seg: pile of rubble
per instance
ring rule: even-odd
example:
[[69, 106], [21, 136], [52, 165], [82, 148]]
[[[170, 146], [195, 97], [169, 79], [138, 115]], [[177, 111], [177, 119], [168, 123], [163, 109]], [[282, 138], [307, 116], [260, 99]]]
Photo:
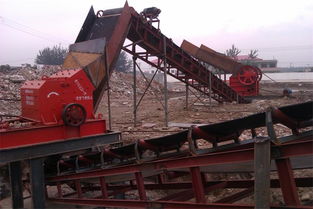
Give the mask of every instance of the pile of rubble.
[[[129, 73], [113, 72], [110, 79], [110, 86], [113, 98], [127, 98], [132, 99], [133, 95], [133, 74]], [[148, 78], [145, 79], [141, 74], [137, 74], [136, 79], [136, 84], [137, 94], [143, 94], [145, 90], [149, 83], [150, 79]], [[151, 86], [146, 93], [148, 94], [146, 95], [152, 95], [157, 94], [162, 92], [163, 86], [159, 83], [156, 81], [152, 81]]]
[[[49, 76], [61, 70], [61, 66], [44, 66], [40, 68], [31, 67], [30, 65], [25, 67], [16, 68], [10, 69], [0, 70], [0, 115], [20, 115], [20, 88], [23, 83], [27, 80], [35, 80], [40, 79], [44, 76]], [[131, 99], [133, 96], [133, 75], [127, 73], [113, 72], [110, 81], [110, 86], [113, 98], [120, 98]], [[137, 75], [137, 93], [142, 94], [145, 90], [149, 80], [145, 80], [145, 78], [141, 75]], [[163, 87], [157, 82], [153, 80], [152, 85], [154, 90], [152, 92], [151, 87], [147, 92], [148, 95], [157, 94], [161, 92]]]
[[43, 76], [48, 76], [60, 70], [62, 68], [59, 66], [44, 66], [40, 68], [28, 66], [23, 67], [19, 67], [10, 69], [1, 70], [0, 73], [0, 115], [20, 115], [20, 88], [24, 81], [28, 80], [32, 80], [39, 79]]

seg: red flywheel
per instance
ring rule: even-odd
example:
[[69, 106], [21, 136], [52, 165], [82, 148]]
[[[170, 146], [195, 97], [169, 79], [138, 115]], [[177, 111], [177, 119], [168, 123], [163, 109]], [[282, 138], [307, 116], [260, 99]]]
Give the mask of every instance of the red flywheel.
[[242, 67], [241, 67], [237, 75], [237, 77], [240, 83], [246, 86], [251, 85], [255, 83], [260, 80], [261, 80], [262, 75], [260, 70], [258, 68], [251, 66], [246, 65]]

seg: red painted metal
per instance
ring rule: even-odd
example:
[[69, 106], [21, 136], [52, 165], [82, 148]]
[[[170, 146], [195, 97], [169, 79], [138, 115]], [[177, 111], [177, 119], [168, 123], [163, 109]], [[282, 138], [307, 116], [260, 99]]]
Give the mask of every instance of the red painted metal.
[[258, 68], [246, 65], [245, 65], [241, 67], [237, 73], [235, 73], [230, 77], [229, 84], [236, 92], [242, 96], [257, 96], [259, 93], [259, 81], [261, 80], [262, 74], [260, 70]]
[[[190, 199], [194, 196], [193, 191], [194, 190], [189, 189], [188, 190], [184, 190], [180, 192], [175, 193], [162, 198], [157, 201], [185, 201]], [[185, 196], [188, 195], [188, 197]], [[177, 199], [179, 198], [180, 200]]]
[[[254, 180], [227, 180], [223, 181], [210, 181], [204, 182], [205, 192], [207, 193], [213, 191], [217, 189], [230, 188], [244, 189], [253, 187], [254, 183]], [[192, 182], [186, 181], [181, 181], [177, 182], [172, 182], [160, 184], [159, 182], [153, 183], [145, 183], [145, 189], [148, 190], [182, 190], [182, 189], [186, 190], [192, 188]], [[295, 178], [296, 186], [299, 187], [313, 187], [313, 177], [305, 177], [301, 178]], [[112, 191], [119, 190], [127, 188], [130, 188], [135, 191], [138, 187], [134, 184], [126, 185], [107, 185], [107, 189]], [[86, 187], [82, 187], [84, 191], [99, 191], [102, 189], [101, 186], [90, 186]], [[279, 179], [271, 179], [271, 188], [280, 188]]]
[[107, 185], [105, 181], [105, 177], [99, 177], [100, 183], [101, 188], [102, 196], [104, 199], [108, 198], [108, 194]]
[[[88, 171], [83, 173], [71, 174], [61, 176], [57, 176], [49, 178], [48, 177], [48, 181], [54, 182], [68, 180], [90, 178], [95, 178], [101, 176], [106, 176], [124, 174], [142, 171], [145, 170], [156, 170], [184, 168], [202, 166], [215, 165], [229, 163], [235, 163], [252, 161], [254, 158], [254, 151], [253, 147], [248, 149], [239, 150], [220, 152], [216, 153], [185, 157], [175, 159], [171, 159], [159, 160], [152, 162], [147, 162], [140, 164], [134, 164], [126, 166], [120, 166], [112, 168], [104, 169], [100, 169], [92, 171]], [[289, 157], [298, 156], [313, 155], [313, 141], [310, 135], [306, 140], [296, 142], [273, 146], [273, 149], [279, 149], [281, 153], [281, 157]]]
[[[242, 204], [233, 205], [233, 204], [209, 203], [195, 203], [189, 202], [167, 201], [150, 201], [130, 200], [126, 200], [108, 199], [104, 200], [98, 199], [90, 199], [84, 198], [86, 199], [68, 198], [61, 199], [55, 198], [49, 199], [54, 202], [61, 203], [67, 203], [80, 205], [101, 206], [113, 207], [130, 208], [140, 208], [144, 209], [151, 208], [158, 209], [156, 208], [165, 209], [209, 209], [250, 209], [254, 209], [254, 206]], [[282, 206], [272, 206], [271, 209], [294, 209], [294, 207]], [[311, 206], [298, 206], [297, 209], [311, 209]]]
[[67, 70], [56, 73], [49, 77], [44, 77], [40, 80], [26, 81], [21, 88], [21, 95], [22, 113], [20, 117], [46, 125], [55, 124], [63, 124], [61, 114], [65, 106], [72, 103], [76, 103], [82, 105], [86, 111], [87, 117], [88, 119], [94, 118], [93, 113], [93, 98], [92, 94], [95, 89], [83, 70]]
[[81, 187], [80, 180], [76, 180], [74, 181], [75, 183], [75, 188], [77, 193], [77, 197], [80, 198], [82, 197], [82, 191]]
[[258, 74], [255, 68], [251, 66], [244, 66], [240, 68], [239, 72], [237, 72], [237, 78], [242, 85], [248, 86], [256, 83], [258, 79]]
[[262, 74], [261, 70], [257, 68], [252, 66], [244, 65], [228, 57], [223, 54], [217, 52], [202, 44], [200, 48], [185, 40], [181, 43], [181, 48], [185, 51], [201, 61], [213, 66], [218, 69], [231, 74], [229, 85], [233, 89], [241, 96], [257, 96], [259, 93], [259, 82], [262, 78]]
[[97, 119], [89, 119], [85, 123], [78, 127], [69, 126], [65, 126], [60, 124], [50, 125], [40, 125], [32, 126], [25, 128], [13, 128], [2, 130], [0, 130], [0, 149], [8, 149], [25, 146], [30, 146], [35, 144], [56, 142], [58, 141], [67, 140], [100, 134], [106, 133], [106, 124], [105, 120]]
[[294, 120], [285, 114], [280, 110], [276, 108], [273, 108], [272, 112], [272, 116], [274, 120], [278, 120], [278, 121], [291, 129], [295, 132], [298, 133], [297, 129], [298, 129], [299, 124]]
[[[164, 198], [164, 199], [162, 198], [161, 200], [181, 201], [187, 201], [194, 197], [195, 196], [195, 192], [191, 189], [187, 190], [185, 190], [181, 192], [177, 193], [175, 193]], [[225, 187], [227, 184], [227, 182], [218, 182], [220, 183], [210, 184], [210, 186], [206, 186], [204, 189], [204, 193], [208, 193], [216, 190], [225, 188]], [[190, 186], [191, 188], [191, 185]]]
[[140, 200], [147, 200], [147, 198], [144, 186], [144, 180], [141, 172], [136, 172], [135, 175], [137, 188], [138, 190]]
[[143, 148], [145, 149], [149, 149], [154, 151], [158, 151], [159, 149], [158, 147], [153, 145], [148, 142], [144, 141], [146, 140], [141, 139], [139, 140], [138, 141], [138, 145]]
[[297, 188], [295, 182], [291, 165], [290, 160], [289, 158], [284, 158], [280, 159], [276, 159], [276, 164], [277, 170], [279, 177], [280, 184], [284, 199], [286, 205], [291, 206], [299, 206], [300, 204], [300, 200], [297, 192]]
[[[231, 184], [243, 188], [249, 188], [253, 186], [254, 181], [248, 181], [249, 185], [244, 185], [237, 182], [207, 182], [200, 170], [224, 165], [241, 164], [250, 164], [254, 159], [254, 147], [242, 145], [238, 143], [238, 147], [231, 149], [201, 150], [205, 152], [194, 152], [192, 156], [187, 152], [161, 158], [156, 158], [148, 161], [135, 159], [131, 144], [128, 149], [104, 150], [97, 159], [87, 155], [83, 155], [66, 161], [59, 161], [59, 165], [75, 168], [75, 160], [84, 162], [90, 166], [90, 170], [67, 174], [61, 174], [47, 179], [46, 184], [56, 185], [58, 193], [58, 198], [50, 198], [51, 201], [75, 204], [133, 208], [255, 208], [250, 205], [241, 205], [225, 204], [249, 194], [249, 189], [222, 199], [223, 203], [206, 203], [205, 193], [219, 189], [229, 188]], [[93, 105], [97, 106], [98, 100], [93, 103], [91, 94], [95, 95], [93, 86], [82, 69], [73, 71], [64, 71], [49, 78], [25, 84], [22, 89], [24, 93], [22, 101], [24, 110], [22, 116], [30, 121], [39, 125], [32, 124], [31, 128], [7, 130], [1, 132], [1, 147], [9, 148], [70, 139], [77, 137], [90, 136], [105, 132], [105, 121], [95, 118], [93, 114]], [[131, 8], [126, 3], [120, 14], [113, 14], [117, 24], [112, 26], [112, 35], [107, 40], [105, 52], [106, 68], [112, 69], [114, 63], [126, 37], [147, 51], [138, 53], [132, 51], [134, 56], [152, 64], [149, 59], [150, 55], [158, 58], [158, 63], [153, 65], [160, 69], [210, 96], [219, 102], [232, 101], [245, 102], [244, 98], [211, 72], [176, 45], [158, 30], [146, 22]], [[168, 189], [173, 189], [169, 183], [162, 180], [158, 184], [150, 185], [145, 180], [154, 181], [156, 176], [179, 170], [185, 175], [186, 170], [191, 172], [191, 182], [179, 184], [171, 184], [177, 188], [185, 189], [184, 193], [177, 193], [179, 197], [167, 196], [166, 200], [148, 201], [146, 190], [155, 188]], [[289, 161], [282, 161], [276, 160], [280, 181], [286, 204], [300, 208], [307, 208], [300, 205], [296, 195], [296, 186]], [[304, 139], [288, 143], [270, 146], [274, 150], [278, 150], [280, 159], [297, 156], [308, 156], [313, 154], [311, 133]], [[258, 82], [258, 73], [250, 68], [235, 78], [243, 86], [252, 86]], [[162, 148], [168, 151], [172, 151], [163, 145], [164, 141], [154, 144], [144, 140], [138, 140], [134, 147], [157, 151]], [[113, 196], [138, 189], [139, 200], [124, 200], [108, 199]], [[85, 191], [95, 189], [95, 184], [102, 193], [100, 197], [91, 199], [85, 198]], [[61, 184], [68, 184], [76, 189], [76, 193], [62, 194]], [[212, 142], [212, 135], [205, 135], [196, 128], [194, 133]], [[101, 99], [104, 83], [101, 78], [101, 85], [97, 86], [97, 97]], [[131, 184], [113, 185], [107, 184], [106, 180], [121, 182], [126, 181]], [[162, 62], [165, 58], [169, 65], [168, 69], [162, 68]], [[175, 143], [180, 145], [187, 140], [177, 140], [172, 138]], [[120, 164], [114, 164], [113, 157], [121, 160]], [[55, 98], [50, 104], [50, 97], [60, 96], [60, 100]], [[65, 198], [77, 193], [78, 198]], [[195, 196], [195, 202], [181, 202], [189, 200]], [[177, 68], [177, 73], [170, 72], [170, 68]], [[26, 142], [22, 137], [26, 135], [31, 139]], [[16, 141], [9, 143], [9, 137], [13, 137]], [[285, 171], [289, 172], [287, 177], [282, 176]], [[34, 112], [34, 108], [39, 108], [38, 114]], [[233, 133], [237, 133], [242, 130], [237, 128]], [[292, 194], [287, 194], [288, 189], [292, 189]], [[85, 181], [92, 185], [86, 187]], [[212, 85], [212, 91], [207, 88]], [[247, 94], [247, 89], [241, 90]], [[112, 165], [106, 165], [110, 160]], [[276, 208], [289, 208], [287, 207], [272, 207]], [[97, 18], [106, 18], [104, 15]], [[50, 105], [44, 105], [43, 101]], [[105, 59], [102, 57], [97, 61]], [[84, 118], [86, 112], [86, 122]]]
[[26, 81], [21, 88], [21, 101], [22, 107], [21, 124], [26, 122], [27, 126], [22, 128], [8, 127], [4, 129], [0, 129], [0, 149], [8, 149], [44, 143], [49, 143], [106, 133], [106, 122], [100, 118], [95, 118], [93, 107], [93, 98], [92, 94], [95, 89], [83, 70], [79, 69], [77, 70], [67, 70], [56, 73], [49, 77], [43, 77], [42, 80]]
[[103, 154], [114, 158], [122, 159], [123, 157], [120, 155], [116, 154], [109, 149], [105, 148], [103, 151]]
[[86, 164], [91, 164], [94, 162], [92, 160], [88, 159], [89, 158], [82, 156], [84, 155], [80, 155], [79, 157], [78, 155], [78, 161], [80, 161]]
[[[47, 179], [50, 185], [53, 182], [70, 182], [76, 179], [82, 180], [92, 178], [101, 178], [125, 174], [135, 174], [136, 184], [114, 185], [105, 186], [105, 190], [110, 190], [114, 192], [109, 195], [137, 189], [140, 200], [125, 200], [121, 201], [114, 199], [108, 199], [99, 203], [99, 199], [71, 198], [50, 198], [51, 201], [75, 204], [98, 205], [109, 207], [143, 208], [147, 207], [156, 208], [160, 207], [167, 208], [252, 208], [255, 206], [235, 204], [225, 204], [235, 202], [250, 195], [253, 191], [254, 180], [245, 180], [213, 182], [206, 182], [202, 176], [198, 166], [215, 165], [229, 163], [235, 164], [242, 162], [252, 161], [254, 157], [254, 149], [243, 146], [242, 150], [238, 148], [232, 151], [219, 152], [173, 159], [158, 160], [151, 162], [144, 162], [140, 164], [134, 164], [78, 173], [53, 177]], [[298, 179], [294, 179], [290, 173], [285, 177], [286, 172], [291, 169], [284, 161], [282, 169], [279, 163], [277, 164], [278, 172], [280, 172], [279, 180], [271, 180], [271, 188], [277, 188], [281, 187], [283, 191], [285, 201], [288, 206], [284, 207], [273, 206], [270, 208], [310, 208], [308, 207], [299, 205], [295, 200], [294, 194], [288, 194], [292, 188], [290, 180], [295, 181], [293, 186], [308, 187], [312, 186], [311, 178]], [[145, 182], [142, 173], [150, 171], [178, 169], [184, 168], [189, 168], [191, 175], [191, 182], [171, 183], [159, 183], [153, 184]], [[271, 145], [273, 150], [280, 150], [280, 157], [284, 158], [288, 157], [313, 155], [313, 139], [309, 136], [300, 140], [278, 145]], [[243, 188], [246, 190], [220, 198], [217, 203], [206, 203], [205, 193], [225, 188]], [[184, 190], [165, 197], [155, 201], [147, 201], [148, 198], [145, 190], [153, 190], [155, 189], [167, 190], [184, 189]], [[91, 190], [103, 190], [101, 182], [100, 188], [92, 187]], [[186, 202], [194, 197], [197, 203]], [[162, 174], [166, 175], [167, 171]], [[287, 186], [285, 185], [288, 179]]]
[[171, 159], [161, 160], [153, 162], [149, 162], [140, 164], [134, 164], [126, 166], [121, 166], [114, 168], [105, 169], [101, 169], [93, 171], [88, 171], [83, 173], [71, 174], [59, 176], [48, 178], [49, 181], [61, 181], [65, 180], [74, 179], [93, 178], [101, 176], [106, 176], [124, 174], [136, 172], [143, 170], [158, 170], [180, 168], [184, 168], [188, 167], [201, 166], [223, 164], [229, 162], [235, 163], [238, 162], [245, 162], [253, 160], [253, 149], [245, 149], [245, 150], [226, 152], [222, 152], [215, 154], [202, 155], [196, 156], [186, 157], [175, 159]]
[[[242, 103], [247, 101], [239, 95], [221, 79], [220, 79], [179, 47], [170, 39], [166, 37], [158, 30], [152, 26], [142, 21], [142, 17], [132, 10], [132, 19], [129, 32], [128, 33], [127, 38], [146, 51], [136, 53], [124, 46], [124, 50], [138, 58], [163, 71], [164, 69], [161, 65], [161, 61], [166, 57], [167, 64], [169, 65], [165, 72], [170, 75], [194, 88], [220, 102], [226, 102], [237, 101]], [[151, 57], [155, 57], [159, 60], [157, 64], [151, 61]], [[172, 73], [169, 69], [174, 68], [176, 69], [176, 73]], [[211, 84], [212, 91], [210, 94], [209, 90], [210, 82]], [[166, 54], [164, 54], [164, 48], [166, 48]], [[165, 43], [165, 46], [162, 44]]]
[[205, 203], [206, 201], [204, 190], [204, 188], [200, 171], [199, 167], [191, 167], [190, 170], [191, 175], [192, 179], [193, 191], [195, 195], [196, 201], [198, 203]]
[[217, 136], [210, 134], [204, 131], [198, 127], [197, 126], [193, 126], [195, 127], [192, 127], [192, 132], [195, 133], [198, 137], [202, 137], [201, 138], [206, 140], [212, 143], [216, 143], [217, 139]]
[[62, 198], [63, 197], [62, 186], [60, 182], [57, 182], [57, 194], [58, 198]]
[[242, 191], [229, 196], [223, 198], [215, 202], [218, 203], [232, 203], [245, 198], [253, 194], [254, 189], [255, 188], [251, 187], [247, 189]]

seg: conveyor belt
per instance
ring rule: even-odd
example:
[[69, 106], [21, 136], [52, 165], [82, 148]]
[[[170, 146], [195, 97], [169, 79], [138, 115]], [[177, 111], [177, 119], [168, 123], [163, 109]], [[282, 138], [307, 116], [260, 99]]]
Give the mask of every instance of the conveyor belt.
[[[157, 57], [161, 60], [167, 59], [168, 67], [166, 73], [185, 83], [219, 102], [229, 102], [236, 101], [241, 103], [245, 102], [244, 98], [240, 96], [222, 80], [209, 71], [199, 62], [183, 50], [158, 30], [148, 23], [131, 7], [126, 4], [123, 8], [101, 11], [96, 15], [91, 7], [82, 28], [76, 40], [76, 43], [70, 46], [70, 51], [64, 62], [63, 68], [67, 69], [74, 68], [83, 68], [96, 88], [94, 95], [94, 104], [96, 108], [106, 87], [106, 82], [108, 78], [107, 74], [112, 72], [124, 42], [126, 38], [146, 50], [149, 54]], [[176, 73], [171, 73], [170, 68], [178, 69]], [[166, 56], [164, 53], [164, 48], [166, 51]], [[145, 61], [149, 63], [147, 59]]]
[[[271, 208], [311, 208], [302, 204], [297, 194], [297, 187], [312, 187], [312, 178], [293, 178], [293, 170], [312, 168], [313, 143], [312, 116], [313, 101], [277, 108], [270, 108], [265, 112], [225, 122], [197, 127], [192, 127], [188, 130], [167, 136], [144, 140], [139, 140], [132, 144], [117, 148], [105, 149], [59, 160], [57, 164], [46, 161], [46, 168], [51, 169], [46, 180], [47, 185], [57, 187], [57, 196], [49, 195], [48, 200], [58, 203], [85, 205], [95, 205], [109, 207], [138, 208], [254, 208], [254, 205], [230, 204], [254, 194], [254, 198], [261, 198], [265, 195], [270, 195], [270, 188], [280, 188], [282, 192], [285, 206], [271, 206]], [[254, 172], [254, 178], [222, 180], [218, 182], [205, 179], [205, 173], [235, 173], [239, 176], [241, 172]], [[294, 133], [288, 136], [276, 138], [271, 131], [276, 123], [288, 124]], [[233, 188], [231, 195], [220, 195], [218, 201], [208, 203], [206, 198], [214, 191], [220, 191], [229, 188]], [[145, 190], [157, 191], [162, 190], [172, 192], [159, 199], [155, 199]], [[238, 137], [243, 130], [251, 130], [252, 140], [238, 140]], [[199, 148], [195, 145], [198, 139], [205, 139], [212, 143], [213, 147], [207, 146]], [[259, 137], [257, 130], [252, 130], [265, 126], [270, 136]], [[66, 184], [72, 188], [74, 192], [64, 193], [62, 189], [62, 184]], [[271, 171], [277, 172], [279, 178], [274, 179], [269, 175]], [[268, 181], [268, 186], [255, 182], [261, 180]], [[132, 195], [134, 190], [139, 193], [136, 201]], [[118, 194], [126, 195], [124, 200], [117, 199]], [[175, 181], [171, 180], [182, 176], [186, 177]], [[93, 196], [89, 197], [87, 192], [92, 192]], [[226, 144], [217, 144], [226, 140]], [[258, 191], [265, 191], [260, 195]], [[149, 155], [144, 155], [147, 150]], [[235, 189], [244, 189], [239, 191]], [[53, 159], [57, 159], [55, 155]]]
[[[191, 147], [193, 143], [190, 144], [190, 140], [195, 141], [199, 139], [205, 139], [214, 146], [213, 149], [207, 150], [209, 152], [228, 150], [238, 147], [246, 148], [252, 146], [254, 141], [246, 141], [240, 142], [239, 137], [243, 131], [247, 130], [251, 132], [252, 138], [255, 128], [266, 127], [266, 113], [262, 112], [245, 117], [224, 122], [196, 127], [196, 126], [190, 128], [190, 130], [182, 131], [175, 134], [144, 140], [139, 140], [134, 143], [121, 147], [103, 150], [99, 152], [88, 153], [85, 157], [91, 161], [94, 166], [122, 164], [127, 164], [142, 160], [144, 161], [154, 159], [163, 159], [175, 157], [188, 156], [194, 147]], [[312, 117], [313, 119], [313, 102], [310, 101], [305, 103], [290, 105], [278, 108], [278, 110], [284, 113], [286, 117], [291, 118], [297, 125], [296, 129], [312, 126], [313, 124]], [[90, 163], [86, 163], [86, 160], [77, 158], [77, 156], [65, 159], [62, 159], [63, 164], [59, 164], [58, 172], [67, 171], [65, 172], [74, 171], [79, 168], [78, 164], [82, 167], [90, 166]], [[183, 151], [179, 151], [183, 144], [188, 143], [189, 141], [189, 151]], [[148, 150], [152, 151], [156, 154], [146, 158], [143, 153]], [[273, 123], [285, 123], [281, 119], [273, 116], [272, 115]], [[223, 146], [218, 146], [219, 143], [224, 141], [229, 141], [228, 145]], [[49, 169], [54, 168], [54, 174], [56, 171], [57, 165], [50, 165]], [[310, 131], [302, 136], [306, 137], [313, 133]], [[254, 138], [259, 134], [256, 131]], [[288, 137], [284, 140], [291, 141]], [[205, 153], [202, 149], [199, 153]], [[270, 110], [272, 112], [277, 110]]]

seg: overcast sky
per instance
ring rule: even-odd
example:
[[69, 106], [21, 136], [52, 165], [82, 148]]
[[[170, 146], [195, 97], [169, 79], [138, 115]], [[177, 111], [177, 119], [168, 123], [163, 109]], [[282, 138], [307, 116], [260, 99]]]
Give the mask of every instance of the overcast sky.
[[[159, 17], [161, 21], [161, 31], [178, 45], [185, 39], [198, 45], [203, 44], [218, 51], [223, 52], [233, 44], [242, 50], [242, 54], [247, 54], [250, 49], [259, 49], [259, 58], [268, 59], [277, 58], [279, 66], [313, 66], [313, 0], [282, 1], [276, 0], [235, 0], [194, 0], [190, 1], [182, 0], [129, 0], [128, 2], [137, 12], [141, 12], [144, 8], [154, 6], [160, 8], [162, 11]], [[24, 63], [33, 63], [37, 53], [42, 48], [59, 44], [66, 47], [74, 41], [92, 4], [95, 10], [116, 8], [124, 6], [125, 0], [0, 0], [0, 64], [18, 65]]]

